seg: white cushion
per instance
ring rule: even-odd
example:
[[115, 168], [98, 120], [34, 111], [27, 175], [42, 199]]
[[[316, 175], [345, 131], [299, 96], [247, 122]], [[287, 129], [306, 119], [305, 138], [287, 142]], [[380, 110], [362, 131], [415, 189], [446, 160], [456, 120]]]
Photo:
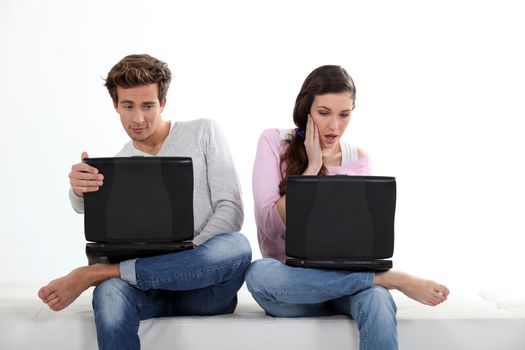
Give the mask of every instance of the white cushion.
[[[358, 349], [358, 332], [354, 321], [345, 316], [338, 316], [318, 318], [276, 318], [267, 316], [243, 286], [239, 294], [239, 304], [234, 314], [210, 317], [175, 317], [151, 319], [141, 322], [139, 333], [143, 349], [202, 349], [206, 348], [235, 350], [258, 349]], [[398, 307], [398, 327], [401, 350], [488, 349], [525, 350], [525, 291], [516, 289], [492, 289], [479, 291], [453, 292], [445, 303], [436, 307], [423, 306], [396, 291], [392, 293]], [[91, 289], [82, 294], [72, 305], [60, 312], [51, 311], [37, 298], [37, 290], [44, 284], [32, 282], [0, 282], [0, 349], [97, 349], [96, 333], [91, 306]]]

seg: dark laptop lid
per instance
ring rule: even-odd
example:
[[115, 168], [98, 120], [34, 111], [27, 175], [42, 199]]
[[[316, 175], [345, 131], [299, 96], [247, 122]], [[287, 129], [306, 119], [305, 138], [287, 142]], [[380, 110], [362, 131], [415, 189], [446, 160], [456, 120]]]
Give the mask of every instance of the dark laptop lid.
[[366, 260], [390, 258], [393, 254], [394, 242], [394, 221], [396, 198], [396, 183], [393, 177], [335, 175], [337, 176], [290, 176], [287, 181], [286, 194], [286, 256], [303, 259], [348, 260]]
[[85, 234], [86, 240], [96, 242], [171, 242], [189, 240], [193, 239], [194, 228], [193, 217], [193, 170], [191, 157], [116, 157], [114, 158], [88, 158], [83, 161], [98, 169], [104, 176], [104, 183], [98, 191], [84, 194], [85, 213]]

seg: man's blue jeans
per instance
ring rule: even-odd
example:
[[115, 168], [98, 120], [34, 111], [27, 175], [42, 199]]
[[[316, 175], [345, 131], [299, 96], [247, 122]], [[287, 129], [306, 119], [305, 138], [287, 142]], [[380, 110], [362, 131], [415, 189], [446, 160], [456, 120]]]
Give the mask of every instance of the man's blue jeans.
[[248, 240], [240, 233], [223, 233], [213, 237], [195, 249], [181, 252], [146, 258], [137, 259], [135, 263], [136, 286], [120, 278], [109, 279], [99, 284], [94, 291], [93, 304], [99, 349], [140, 349], [140, 341], [137, 333], [140, 321], [155, 317], [193, 315], [212, 315], [232, 313], [237, 305], [237, 292], [243, 284], [245, 272], [251, 261], [251, 250]]
[[396, 313], [396, 306], [388, 290], [373, 284], [374, 272], [352, 272], [346, 271], [291, 267], [272, 259], [261, 259], [252, 263], [246, 274], [246, 282], [248, 288], [259, 305], [270, 315], [280, 317], [297, 317], [341, 315], [348, 315], [355, 319], [360, 333], [360, 349], [384, 349], [393, 350], [398, 349], [398, 343]]

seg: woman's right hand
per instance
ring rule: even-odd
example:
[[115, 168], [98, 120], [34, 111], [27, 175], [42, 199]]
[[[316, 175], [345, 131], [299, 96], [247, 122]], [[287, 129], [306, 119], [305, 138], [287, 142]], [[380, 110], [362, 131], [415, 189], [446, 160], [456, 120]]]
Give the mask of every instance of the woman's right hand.
[[[103, 175], [99, 173], [97, 169], [81, 161], [80, 163], [73, 165], [70, 174], [69, 173], [70, 182], [73, 192], [79, 197], [83, 197], [85, 192], [89, 192], [98, 191], [99, 187], [103, 185]], [[88, 157], [87, 151], [81, 154], [81, 160]]]
[[319, 134], [318, 129], [314, 122], [312, 117], [309, 114], [308, 116], [306, 128], [305, 139], [304, 143], [308, 159], [308, 166], [303, 175], [318, 175], [319, 172], [322, 166], [322, 155]]

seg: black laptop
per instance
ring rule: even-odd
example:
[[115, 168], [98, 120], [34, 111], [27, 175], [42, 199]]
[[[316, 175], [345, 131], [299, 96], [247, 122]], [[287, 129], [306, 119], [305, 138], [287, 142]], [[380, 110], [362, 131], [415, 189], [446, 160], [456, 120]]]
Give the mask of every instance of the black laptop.
[[86, 249], [89, 265], [97, 262], [114, 263], [129, 259], [163, 254], [193, 248], [192, 241], [194, 232], [193, 203], [193, 169], [191, 157], [115, 157], [113, 158], [86, 158], [84, 162], [98, 169], [104, 176], [104, 184], [95, 192], [84, 193], [85, 218], [85, 235], [87, 242]]
[[289, 176], [286, 187], [286, 264], [294, 266], [364, 271], [368, 270], [383, 271], [392, 268], [392, 261], [387, 259], [392, 258], [394, 247], [394, 222], [396, 199], [396, 182], [394, 177], [337, 175], [335, 176]]

